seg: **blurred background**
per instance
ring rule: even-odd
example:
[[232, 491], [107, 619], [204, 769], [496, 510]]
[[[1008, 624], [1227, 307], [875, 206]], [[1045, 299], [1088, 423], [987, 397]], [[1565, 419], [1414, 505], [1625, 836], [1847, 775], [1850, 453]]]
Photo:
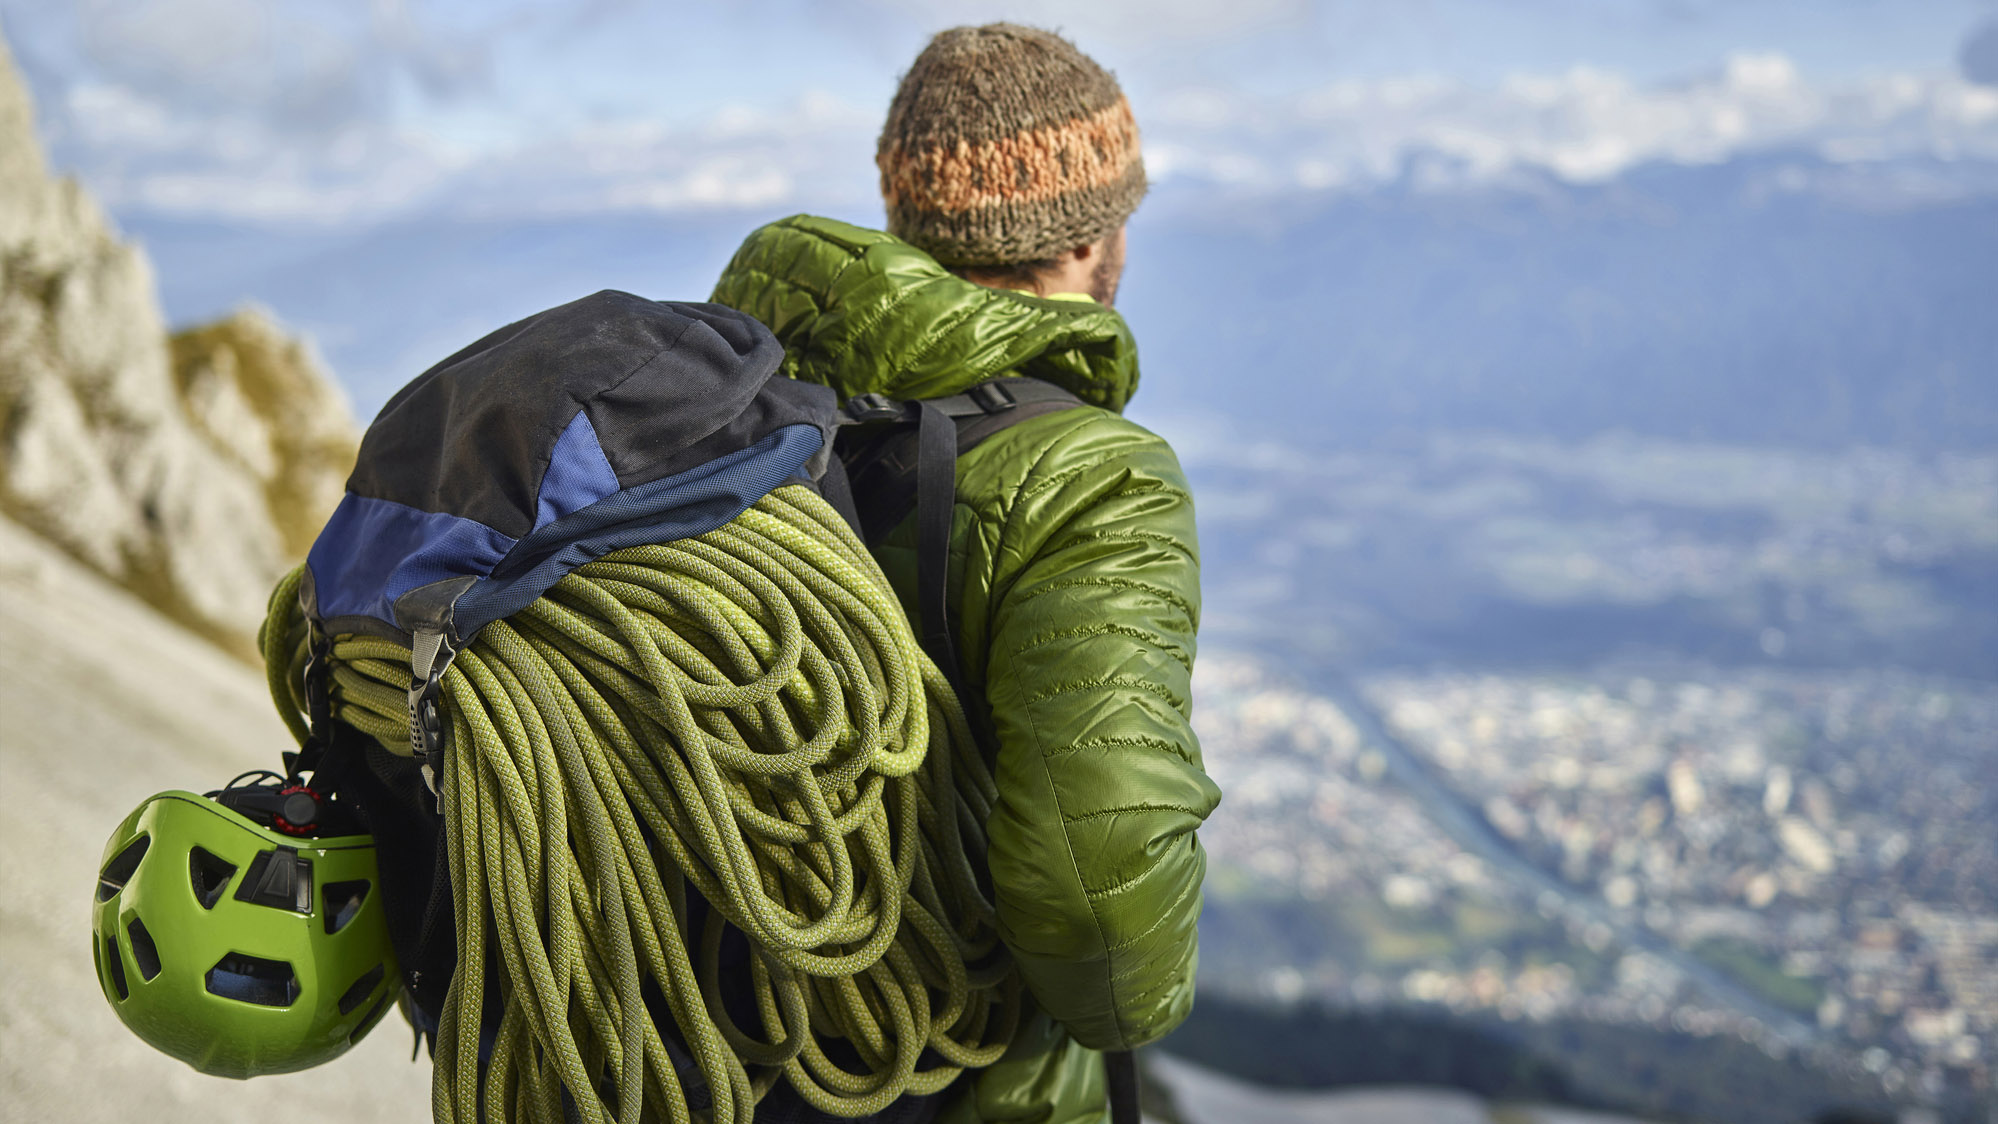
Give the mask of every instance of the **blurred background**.
[[1121, 308], [1140, 341], [1145, 379], [1130, 414], [1173, 440], [1196, 484], [1206, 574], [1195, 720], [1226, 801], [1202, 837], [1212, 857], [1197, 1014], [1152, 1057], [1162, 1114], [1193, 1124], [1238, 1120], [1972, 1120], [1998, 1111], [1998, 27], [1991, 0], [1229, 0], [842, 0], [706, 4], [213, 0], [0, 0], [12, 75], [0, 78], [0, 705], [0, 850], [0, 1116], [23, 1119], [290, 1119], [421, 1120], [428, 1067], [404, 1064], [397, 1021], [328, 1070], [238, 1087], [193, 1075], [121, 1034], [83, 957], [86, 890], [104, 833], [145, 794], [269, 763], [282, 737], [245, 656], [264, 593], [337, 498], [357, 426], [414, 373], [503, 322], [601, 288], [698, 300], [748, 230], [800, 210], [878, 226], [873, 140], [899, 74], [935, 29], [1002, 18], [1058, 28], [1119, 75], [1138, 114], [1153, 191], [1133, 220]]

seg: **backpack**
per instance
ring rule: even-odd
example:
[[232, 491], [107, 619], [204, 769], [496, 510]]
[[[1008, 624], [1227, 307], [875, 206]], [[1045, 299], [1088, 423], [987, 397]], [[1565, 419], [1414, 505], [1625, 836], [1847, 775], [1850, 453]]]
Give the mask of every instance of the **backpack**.
[[[452, 902], [453, 871], [440, 792], [456, 742], [444, 684], [454, 664], [491, 627], [514, 635], [513, 621], [583, 567], [638, 550], [721, 534], [799, 488], [821, 499], [842, 526], [807, 529], [875, 545], [914, 510], [917, 542], [917, 621], [906, 627], [890, 592], [891, 625], [909, 628], [944, 680], [928, 703], [952, 714], [969, 701], [947, 623], [947, 572], [956, 456], [1016, 422], [1082, 404], [1064, 390], [1028, 377], [1002, 377], [947, 398], [903, 402], [866, 394], [841, 403], [829, 388], [776, 376], [783, 349], [759, 322], [719, 305], [659, 302], [607, 290], [504, 327], [435, 365], [392, 398], [367, 430], [347, 492], [292, 586], [281, 587], [266, 634], [267, 658], [292, 681], [309, 736], [287, 763], [293, 776], [311, 772], [313, 789], [356, 813], [375, 837], [390, 933], [405, 982], [405, 1010], [448, 1079], [443, 1052], [476, 1053], [480, 1073], [501, 1050], [500, 978], [517, 969], [488, 958], [478, 980], [457, 978], [462, 945]], [[776, 1077], [808, 1063], [760, 1064], [750, 983], [772, 951], [689, 882], [646, 907], [686, 928], [677, 938], [725, 967], [704, 997], [730, 1045], [767, 1098], [757, 1119], [924, 1118], [941, 1108], [943, 1085], [886, 1097], [874, 1115], [850, 1111], [873, 1103], [857, 1092], [828, 1110], [828, 1093], [802, 1099]], [[940, 762], [934, 740], [924, 769], [957, 771], [921, 799], [945, 807], [915, 839], [922, 871], [953, 865], [981, 872], [980, 732], [973, 723]], [[695, 1112], [743, 1102], [744, 1088], [723, 1088], [655, 979], [644, 1014], [660, 1026], [670, 1071], [646, 1078], [674, 1084]], [[637, 1079], [609, 1082], [610, 1061], [586, 1057], [559, 1082], [563, 1115], [591, 1119], [633, 1097]], [[967, 962], [938, 968], [996, 994], [1018, 995], [995, 937], [959, 935]], [[939, 1076], [1003, 1049], [1006, 1038], [980, 1023], [979, 1048], [923, 1049], [918, 1071]], [[834, 1033], [810, 1062], [821, 1074], [866, 1066], [865, 1049]], [[483, 993], [478, 1030], [445, 1031], [455, 987]], [[582, 653], [561, 675], [618, 679], [617, 655]], [[922, 680], [921, 658], [891, 648], [878, 673]], [[406, 673], [407, 685], [392, 715], [385, 683]], [[907, 973], [870, 964], [829, 986], [848, 987], [864, 973]], [[647, 850], [657, 856], [666, 843], [641, 825]], [[967, 839], [933, 825], [975, 823]], [[515, 1092], [531, 1101], [538, 1086], [526, 1078]], [[520, 630], [530, 646], [552, 641]], [[406, 730], [406, 753], [389, 749]]]

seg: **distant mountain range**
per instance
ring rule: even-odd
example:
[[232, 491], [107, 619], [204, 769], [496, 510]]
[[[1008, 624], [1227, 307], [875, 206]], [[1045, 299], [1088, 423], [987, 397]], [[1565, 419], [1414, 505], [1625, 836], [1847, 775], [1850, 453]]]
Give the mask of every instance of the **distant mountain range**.
[[[1543, 177], [1478, 188], [1430, 188], [1416, 169], [1397, 184], [1360, 193], [1237, 198], [1168, 183], [1137, 216], [1123, 301], [1147, 360], [1139, 413], [1219, 413], [1312, 443], [1373, 444], [1416, 430], [1472, 429], [1568, 439], [1611, 429], [1669, 438], [1827, 448], [1873, 443], [1922, 450], [1990, 448], [1998, 437], [1998, 200], [1981, 165], [1839, 166], [1808, 156], [1760, 155], [1709, 166], [1653, 165], [1587, 188]], [[607, 286], [663, 297], [700, 298], [743, 234], [775, 212], [469, 221], [441, 215], [357, 231], [244, 229], [125, 215], [160, 267], [167, 314], [177, 321], [208, 317], [252, 296], [315, 335], [364, 414], [430, 362], [507, 319]]]
[[1278, 214], [1188, 217], [1147, 247], [1129, 295], [1155, 377], [1155, 405], [1214, 408], [1344, 444], [1415, 430], [1478, 429], [1570, 439], [1611, 428], [1669, 438], [1826, 447], [1863, 443], [1930, 449], [1990, 447], [1998, 433], [1998, 199], [1981, 195], [1917, 205], [1836, 191], [1820, 164], [1762, 158], [1709, 167], [1655, 166], [1596, 189], [1541, 182], [1518, 188], [1452, 195], [1395, 189]]

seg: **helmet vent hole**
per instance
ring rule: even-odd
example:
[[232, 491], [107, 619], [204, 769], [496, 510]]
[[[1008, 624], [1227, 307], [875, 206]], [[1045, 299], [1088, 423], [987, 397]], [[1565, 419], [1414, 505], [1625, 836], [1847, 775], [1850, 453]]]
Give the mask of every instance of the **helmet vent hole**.
[[206, 974], [206, 989], [217, 996], [251, 1004], [275, 1007], [289, 1007], [300, 995], [300, 984], [289, 963], [233, 952], [221, 958]]
[[224, 893], [230, 880], [236, 872], [236, 866], [196, 845], [190, 852], [190, 879], [195, 895], [202, 908], [212, 910]]
[[105, 867], [100, 875], [97, 897], [98, 902], [107, 901], [121, 890], [133, 875], [150, 844], [149, 836], [141, 835], [115, 856]]
[[385, 974], [385, 967], [379, 963], [353, 983], [342, 995], [338, 1001], [338, 1011], [343, 1016], [350, 1013], [369, 997], [381, 983]]
[[380, 1017], [390, 998], [388, 994], [384, 994], [358, 1023], [350, 1035], [348, 1040], [350, 1045], [357, 1044], [373, 1026]]
[[161, 964], [157, 946], [143, 922], [135, 917], [127, 927], [134, 960], [143, 979], [149, 982], [158, 976], [161, 970]]
[[103, 947], [102, 958], [106, 967], [108, 977], [121, 1001], [129, 998], [129, 991], [125, 975], [121, 956], [114, 938], [108, 936], [102, 941]]
[[352, 921], [357, 914], [372, 885], [366, 880], [327, 883], [324, 888], [325, 906], [325, 929], [328, 934], [337, 933]]

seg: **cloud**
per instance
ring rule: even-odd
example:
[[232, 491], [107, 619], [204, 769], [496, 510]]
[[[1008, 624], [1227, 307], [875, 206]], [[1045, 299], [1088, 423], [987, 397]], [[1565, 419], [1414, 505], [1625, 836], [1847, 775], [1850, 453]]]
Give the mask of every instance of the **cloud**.
[[352, 222], [389, 214], [429, 200], [471, 161], [469, 153], [433, 136], [384, 121], [354, 121], [311, 131], [280, 124], [256, 112], [207, 111], [119, 82], [73, 81], [42, 114], [57, 123], [52, 131], [59, 164], [82, 167], [93, 191], [111, 208], [177, 216], [316, 223]]
[[458, 9], [434, 5], [418, 11], [401, 0], [335, 5], [296, 0], [83, 0], [59, 9], [19, 0], [28, 7], [8, 11], [10, 36], [26, 36], [44, 132], [58, 166], [79, 170], [112, 211], [265, 223], [361, 225], [445, 209], [460, 215], [532, 215], [764, 206], [800, 196], [872, 204], [872, 132], [879, 122], [833, 95], [809, 91], [758, 106], [727, 104], [688, 124], [660, 112], [687, 83], [669, 80], [666, 95], [644, 89], [651, 73], [624, 82], [625, 92], [550, 104], [494, 88], [495, 54], [510, 48], [530, 67], [550, 65], [534, 53], [550, 41], [577, 37], [628, 4], [605, 0], [594, 10], [513, 4]]
[[1491, 184], [1525, 173], [1548, 174], [1570, 183], [1600, 183], [1647, 163], [1708, 164], [1762, 152], [1805, 152], [1837, 165], [1913, 160], [1998, 162], [1998, 92], [1949, 76], [1888, 75], [1826, 85], [1812, 83], [1782, 54], [1743, 54], [1707, 76], [1662, 86], [1640, 86], [1613, 72], [1581, 67], [1557, 74], [1515, 76], [1490, 89], [1433, 77], [1338, 82], [1291, 98], [1259, 98], [1232, 90], [1184, 90], [1141, 112], [1152, 176], [1271, 191], [1361, 189], [1418, 173], [1441, 185]]
[[1092, 0], [1088, 3], [1060, 0], [869, 0], [870, 5], [902, 19], [931, 29], [1001, 20], [1055, 29], [1092, 47], [1104, 44], [1146, 44], [1239, 38], [1276, 29], [1307, 27], [1315, 20], [1317, 5], [1311, 0], [1234, 0], [1219, 6], [1212, 0]]
[[109, 206], [177, 215], [279, 221], [348, 222], [422, 205], [469, 162], [466, 147], [412, 122], [486, 88], [490, 81], [491, 29], [425, 25], [402, 0], [331, 6], [299, 0], [77, 0], [69, 5], [32, 5], [9, 11], [8, 32], [23, 39], [40, 106], [40, 121], [57, 165], [80, 171]]
[[588, 123], [489, 157], [454, 178], [452, 208], [459, 213], [548, 215], [643, 211], [676, 212], [810, 203], [831, 209], [874, 206], [873, 113], [825, 92], [808, 92], [772, 110], [738, 104], [725, 106], [705, 122], [683, 128], [640, 116]]
[[374, 0], [366, 5], [315, 5], [292, 0], [80, 0], [67, 10], [80, 71], [97, 80], [118, 83], [191, 112], [251, 120], [271, 129], [321, 135], [388, 117], [405, 87], [434, 99], [448, 99], [480, 88], [489, 79], [488, 47], [476, 30], [424, 28], [402, 0]]
[[609, 212], [668, 212], [769, 206], [799, 199], [835, 206], [874, 206], [873, 115], [826, 93], [808, 93], [774, 110], [727, 105], [705, 122], [681, 128], [639, 116], [589, 121], [535, 136], [492, 143], [456, 140], [429, 129], [400, 125], [345, 129], [306, 144], [245, 119], [195, 117], [128, 87], [91, 83], [72, 87], [63, 106], [71, 150], [98, 154], [89, 177], [93, 188], [110, 208], [177, 217], [317, 225], [367, 224], [438, 210], [460, 217], [536, 217]]
[[[877, 207], [872, 153], [880, 106], [821, 91], [787, 95], [780, 61], [751, 60], [734, 80], [766, 97], [760, 103], [716, 104], [712, 69], [653, 85], [651, 74], [619, 76], [614, 59], [585, 99], [544, 73], [538, 102], [495, 80], [496, 54], [514, 51], [512, 75], [547, 58], [535, 51], [592, 20], [569, 9], [408, 8], [399, 0], [324, 6], [296, 0], [82, 0], [10, 20], [33, 33], [43, 117], [58, 165], [78, 169], [113, 211], [268, 223], [363, 224], [442, 211], [491, 217], [785, 207], [865, 214]], [[1614, 71], [1583, 67], [1480, 83], [1420, 75], [1326, 83], [1299, 92], [1263, 93], [1154, 73], [1137, 108], [1154, 181], [1260, 195], [1370, 190], [1386, 183], [1462, 189], [1554, 177], [1573, 183], [1604, 183], [1648, 163], [1708, 164], [1765, 152], [1806, 152], [1837, 168], [1885, 167], [1902, 161], [1998, 167], [1998, 90], [1950, 74], [1897, 74], [1815, 83], [1782, 54], [1739, 54], [1711, 72], [1664, 85], [1640, 84]], [[1182, 0], [1075, 5], [1031, 0], [1010, 10], [1027, 20], [1069, 13], [1136, 36], [1195, 35], [1211, 20], [1211, 5]], [[1303, 0], [1239, 0], [1235, 28], [1257, 36], [1309, 16]], [[1954, 188], [1934, 171], [1875, 180], [1911, 198], [1938, 198]], [[985, 18], [982, 0], [948, 0], [923, 10], [945, 20]], [[573, 53], [601, 59], [607, 41], [590, 40]], [[915, 0], [864, 0], [880, 13]]]

